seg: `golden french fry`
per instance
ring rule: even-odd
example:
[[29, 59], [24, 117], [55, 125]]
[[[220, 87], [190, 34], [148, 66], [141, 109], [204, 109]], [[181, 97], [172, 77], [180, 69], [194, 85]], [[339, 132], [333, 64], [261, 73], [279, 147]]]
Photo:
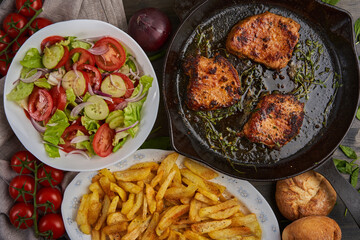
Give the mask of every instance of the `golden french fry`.
[[149, 209], [149, 211], [152, 215], [155, 212], [156, 208], [155, 192], [153, 188], [148, 184], [144, 184], [146, 185], [145, 190], [146, 197]]
[[247, 235], [251, 234], [251, 230], [247, 227], [243, 227], [245, 226], [241, 227], [237, 227], [227, 228], [210, 232], [207, 234], [213, 239], [225, 239], [243, 235]]
[[189, 214], [189, 219], [194, 222], [198, 222], [202, 220], [201, 219], [198, 214], [198, 212], [201, 206], [201, 202], [195, 199], [192, 199], [190, 203]]
[[202, 194], [206, 197], [210, 199], [215, 202], [218, 202], [219, 201], [219, 197], [216, 195], [202, 188], [200, 188], [199, 187], [198, 192]]
[[90, 233], [91, 235], [91, 226], [88, 224], [82, 224], [84, 225], [80, 225], [80, 227], [79, 227], [82, 233], [83, 232], [85, 234], [89, 235]]
[[232, 216], [241, 209], [239, 205], [237, 205], [221, 211], [220, 211], [208, 215], [209, 218], [218, 220], [223, 219], [224, 219], [228, 218]]
[[158, 201], [162, 199], [163, 199], [164, 196], [167, 189], [170, 185], [170, 184], [174, 177], [176, 173], [175, 169], [174, 171], [173, 169], [167, 177], [166, 177], [165, 181], [161, 184], [160, 188], [157, 193], [155, 199]]
[[110, 225], [103, 227], [102, 231], [107, 235], [112, 235], [117, 233], [122, 232], [127, 230], [128, 224], [127, 222], [120, 222], [122, 223], [113, 224], [115, 225]]
[[152, 179], [151, 184], [151, 185], [154, 189], [156, 185], [159, 184], [159, 183], [161, 180], [164, 174], [164, 173], [163, 169], [162, 171], [159, 172], [159, 170], [156, 176]]
[[111, 183], [108, 177], [106, 176], [102, 176], [99, 180], [99, 182], [102, 188], [106, 195], [107, 195], [111, 198], [115, 196], [114, 191], [113, 193], [110, 189], [110, 183]]
[[208, 240], [208, 238], [202, 236], [197, 233], [194, 232], [190, 230], [186, 230], [183, 234], [184, 235], [186, 239], [191, 240]]
[[161, 212], [164, 208], [164, 203], [163, 199], [156, 201], [156, 210], [157, 212]]
[[223, 219], [225, 220], [213, 221], [204, 222], [196, 223], [192, 224], [191, 227], [192, 231], [203, 234], [226, 228], [227, 227], [231, 224], [231, 220], [229, 219]]
[[100, 240], [100, 231], [93, 229], [91, 231], [91, 239], [94, 240]]
[[209, 205], [215, 205], [220, 203], [218, 202], [216, 202], [206, 197], [202, 194], [200, 193], [196, 193], [194, 197], [196, 199], [199, 201]]
[[110, 213], [107, 217], [107, 221], [106, 219], [107, 225], [112, 225], [117, 224], [119, 223], [128, 221], [127, 217], [123, 214], [119, 212], [113, 212], [115, 213]]
[[128, 232], [130, 232], [137, 228], [143, 223], [142, 217], [143, 216], [139, 215], [137, 216], [132, 220], [128, 226], [127, 231]]
[[152, 171], [157, 171], [158, 167], [159, 169], [159, 164], [155, 162], [141, 162], [143, 163], [138, 163], [131, 166], [129, 169], [133, 169], [150, 168], [151, 170]]
[[101, 174], [98, 173], [98, 174], [93, 177], [91, 182], [93, 183], [99, 181], [100, 177], [101, 179]]
[[143, 200], [143, 204], [142, 209], [143, 207], [142, 216], [142, 220], [145, 220], [147, 216], [148, 210], [148, 205], [146, 197], [144, 195]]
[[107, 240], [106, 234], [105, 233], [102, 228], [100, 231], [100, 240]]
[[197, 175], [207, 180], [210, 180], [214, 178], [218, 177], [218, 173], [217, 173], [211, 169], [193, 161], [187, 158], [186, 157], [183, 163], [188, 169]]
[[167, 189], [164, 196], [167, 199], [177, 199], [193, 197], [195, 193], [198, 188], [195, 184], [191, 184], [186, 187], [172, 187]]
[[109, 180], [111, 182], [115, 183], [116, 181], [116, 180], [112, 172], [108, 169], [104, 168], [104, 169], [99, 170], [99, 173], [104, 176], [106, 176]]
[[181, 216], [188, 212], [189, 210], [189, 205], [180, 205], [172, 207], [171, 207], [161, 218], [156, 228], [156, 232], [158, 236], [162, 235], [162, 234], [165, 230], [167, 228]]
[[140, 235], [141, 234], [145, 231], [149, 224], [151, 219], [151, 216], [148, 216], [144, 222], [138, 227], [129, 232], [122, 237], [121, 240], [133, 240], [137, 239]]
[[170, 232], [170, 228], [169, 227], [164, 230], [166, 231], [162, 231], [164, 232], [159, 236], [158, 237], [159, 240], [167, 239], [169, 236]]
[[79, 208], [77, 213], [76, 220], [77, 224], [79, 225], [83, 225], [88, 223], [87, 216], [88, 216], [88, 212], [89, 204], [88, 199], [89, 195], [88, 194], [84, 194], [81, 199]]
[[252, 222], [257, 222], [256, 214], [252, 213], [244, 216], [236, 216], [231, 218], [232, 222], [231, 226], [243, 226], [248, 224]]
[[182, 185], [181, 175], [180, 170], [177, 164], [174, 164], [172, 170], [175, 170], [176, 173], [173, 180], [172, 186], [177, 187], [181, 187]]
[[191, 201], [191, 198], [189, 197], [182, 197], [184, 198], [180, 198], [180, 202], [183, 204], [185, 204], [189, 205]]
[[226, 189], [226, 187], [222, 185], [209, 181], [204, 181], [207, 188], [206, 187], [207, 191], [208, 191], [218, 196], [222, 196], [221, 195]]
[[105, 194], [100, 185], [98, 181], [95, 182], [91, 184], [90, 183], [89, 190], [93, 192], [96, 191], [98, 192], [100, 198], [102, 198], [104, 195]]
[[149, 174], [150, 174], [151, 168], [143, 168], [139, 169], [136, 169], [120, 171], [114, 172], [114, 175], [117, 180], [126, 181], [140, 181], [146, 179]]
[[126, 191], [131, 193], [138, 194], [141, 190], [142, 192], [142, 188], [136, 184], [130, 182], [118, 181], [117, 180], [117, 184]]
[[99, 192], [95, 191], [89, 195], [89, 202], [88, 219], [88, 223], [91, 225], [93, 225], [97, 220], [99, 216], [101, 209], [101, 204], [99, 196]]
[[254, 222], [247, 223], [245, 226], [249, 228], [255, 235], [256, 236], [260, 239], [261, 237], [262, 231], [260, 225], [258, 221], [254, 221]]
[[144, 196], [143, 192], [141, 192], [137, 194], [136, 193], [135, 202], [133, 206], [130, 210], [126, 215], [128, 219], [133, 219], [133, 218], [136, 213], [141, 207], [143, 203], [143, 200]]
[[136, 194], [130, 193], [128, 199], [123, 205], [121, 211], [122, 214], [127, 215], [133, 207], [134, 203], [135, 195]]
[[94, 228], [96, 229], [94, 230], [100, 230], [100, 229], [105, 221], [107, 216], [107, 214], [110, 204], [110, 199], [106, 194], [103, 201], [103, 203], [101, 213], [101, 215], [98, 220]]
[[109, 207], [107, 214], [108, 216], [110, 213], [114, 213], [116, 210], [119, 200], [119, 196], [115, 196], [112, 200]]
[[199, 209], [199, 216], [202, 217], [209, 216], [207, 215], [212, 214], [223, 210], [237, 205], [239, 204], [237, 199], [235, 198], [234, 198], [225, 202], [217, 204], [217, 205], [207, 207]]
[[204, 181], [204, 179], [190, 171], [190, 170], [185, 168], [180, 170], [181, 174], [183, 177], [182, 181], [184, 182], [184, 178], [188, 179], [189, 180], [194, 184], [200, 188], [202, 188], [206, 190], [208, 190], [208, 189]]
[[163, 176], [161, 180], [160, 181], [161, 185], [165, 180], [166, 178], [169, 174], [171, 170], [176, 162], [179, 155], [178, 153], [171, 153], [173, 154], [169, 154], [161, 163], [158, 169], [157, 173], [160, 174], [160, 172], [163, 172]]
[[112, 182], [110, 184], [110, 190], [117, 193], [120, 197], [122, 201], [126, 201], [127, 199], [127, 195], [125, 191], [120, 187], [116, 184]]
[[150, 173], [147, 178], [142, 181], [145, 183], [150, 184], [153, 179], [156, 175], [154, 172], [150, 172]]
[[159, 213], [157, 212], [155, 212], [152, 216], [150, 223], [148, 227], [144, 233], [144, 234], [142, 238], [144, 240], [153, 240], [157, 239], [157, 236], [155, 232], [155, 229], [158, 224], [159, 220]]

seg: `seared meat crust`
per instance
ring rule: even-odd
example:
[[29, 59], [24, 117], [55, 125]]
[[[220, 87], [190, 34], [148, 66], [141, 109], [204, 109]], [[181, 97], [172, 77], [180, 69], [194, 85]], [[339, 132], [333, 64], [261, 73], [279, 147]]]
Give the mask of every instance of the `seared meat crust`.
[[228, 107], [237, 102], [241, 97], [241, 86], [238, 74], [236, 70], [229, 61], [222, 56], [218, 55], [213, 58], [208, 58], [197, 55], [197, 56], [188, 58], [184, 64], [184, 72], [190, 77], [188, 86], [187, 87], [187, 94], [185, 100], [186, 103], [189, 108], [196, 111], [201, 110], [213, 110]]
[[304, 117], [304, 103], [299, 102], [293, 95], [272, 94], [266, 96], [261, 99], [256, 108], [255, 111], [243, 128], [243, 133], [251, 142], [262, 143], [271, 148], [275, 147], [279, 148], [286, 144], [299, 133]]
[[249, 17], [241, 21], [234, 26], [228, 35], [226, 43], [226, 47], [229, 52], [241, 58], [249, 58], [252, 60], [263, 64], [269, 68], [278, 70], [285, 67], [291, 58], [293, 50], [299, 39], [299, 34], [300, 24], [291, 19], [268, 12], [267, 12]]

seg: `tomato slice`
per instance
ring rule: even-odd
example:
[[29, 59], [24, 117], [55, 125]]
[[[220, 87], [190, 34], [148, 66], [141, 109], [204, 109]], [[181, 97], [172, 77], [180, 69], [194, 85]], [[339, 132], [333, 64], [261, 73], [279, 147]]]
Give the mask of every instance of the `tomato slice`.
[[76, 137], [77, 132], [80, 131], [84, 133], [84, 134], [88, 136], [89, 135], [88, 132], [84, 126], [78, 125], [72, 125], [68, 127], [67, 127], [63, 133], [61, 137], [65, 142], [65, 144], [58, 144], [64, 149], [62, 150], [68, 153], [74, 150], [76, 150], [76, 148], [70, 143], [72, 139]]
[[69, 51], [67, 47], [65, 46], [63, 46], [64, 50], [64, 54], [60, 61], [59, 62], [54, 68], [57, 69], [65, 65], [69, 58]]
[[58, 109], [62, 111], [65, 109], [66, 103], [66, 93], [63, 87], [61, 86], [58, 87], [56, 86], [50, 89], [50, 93], [53, 99], [53, 108], [52, 112], [55, 112], [56, 109]]
[[101, 85], [102, 79], [100, 71], [94, 66], [93, 65], [85, 64], [81, 64], [81, 65], [77, 67], [77, 69], [87, 73], [88, 77], [89, 75], [89, 80], [93, 90], [99, 90]]
[[108, 104], [109, 112], [111, 112], [115, 110], [116, 106], [122, 102], [126, 101], [124, 100], [126, 99], [122, 97], [120, 98], [113, 97], [112, 99], [113, 101], [111, 102], [106, 100], [107, 104]]
[[109, 127], [110, 126], [106, 123], [102, 124], [95, 134], [92, 144], [95, 153], [101, 157], [105, 157], [109, 155], [112, 151], [113, 148], [112, 143], [113, 139], [115, 135], [115, 131]]
[[129, 98], [132, 94], [134, 90], [134, 85], [132, 81], [131, 81], [129, 77], [128, 78], [125, 74], [119, 73], [112, 73], [112, 74], [120, 76], [124, 81], [126, 85], [127, 89], [125, 95], [122, 97], [127, 98]]
[[65, 38], [61, 36], [59, 36], [53, 35], [55, 36], [51, 36], [44, 39], [41, 43], [41, 49], [42, 51], [46, 48], [44, 47], [48, 47], [54, 44], [63, 40], [65, 40]]
[[95, 43], [94, 48], [96, 47], [107, 46], [109, 50], [105, 53], [101, 55], [96, 55], [95, 57], [95, 61], [97, 65], [97, 66], [106, 71], [113, 71], [118, 69], [125, 64], [126, 56], [125, 50], [118, 40], [115, 39], [110, 37], [104, 37]]
[[53, 106], [53, 100], [50, 94], [46, 89], [39, 88], [35, 88], [29, 97], [29, 99], [28, 110], [29, 114], [34, 120], [38, 121], [42, 121], [49, 117], [51, 113]]
[[70, 51], [70, 58], [72, 58], [75, 53], [79, 53], [80, 55], [80, 56], [77, 62], [78, 64], [78, 66], [85, 63], [91, 65], [95, 65], [95, 61], [94, 57], [90, 52], [85, 49], [81, 48], [75, 48]]

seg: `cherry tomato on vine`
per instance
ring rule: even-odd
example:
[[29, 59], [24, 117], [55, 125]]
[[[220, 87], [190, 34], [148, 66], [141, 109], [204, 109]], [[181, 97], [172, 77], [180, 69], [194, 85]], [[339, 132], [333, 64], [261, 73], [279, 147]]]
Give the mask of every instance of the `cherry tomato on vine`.
[[112, 141], [115, 135], [115, 131], [109, 127], [108, 123], [104, 123], [97, 131], [95, 134], [92, 144], [95, 153], [101, 157], [105, 157], [112, 153], [113, 146], [112, 145]]
[[12, 52], [15, 53], [18, 51], [23, 44], [28, 38], [28, 36], [20, 36], [15, 43], [12, 44], [11, 49], [12, 47]]
[[22, 229], [26, 229], [32, 226], [33, 224], [33, 220], [31, 219], [26, 220], [22, 221], [18, 221], [22, 218], [29, 218], [33, 215], [34, 211], [34, 208], [32, 204], [22, 203], [16, 203], [10, 210], [9, 214], [10, 222], [16, 227]]
[[12, 60], [14, 56], [14, 54], [12, 53], [6, 53], [0, 56], [0, 75], [5, 76], [7, 73]]
[[16, 8], [19, 12], [19, 13], [23, 15], [23, 16], [30, 17], [34, 16], [36, 12], [33, 9], [38, 10], [42, 8], [42, 0], [16, 0]]
[[58, 169], [53, 168], [47, 165], [43, 165], [43, 166], [39, 168], [37, 174], [37, 178], [39, 179], [39, 183], [43, 186], [50, 186], [50, 184], [48, 180], [46, 179], [42, 179], [40, 178], [44, 178], [48, 175], [51, 176], [51, 182], [52, 186], [55, 186], [61, 183], [63, 179], [64, 175], [63, 171]]
[[50, 230], [53, 233], [51, 238], [53, 239], [57, 239], [61, 237], [65, 232], [65, 229], [63, 221], [61, 215], [53, 213], [43, 216], [39, 221], [38, 227], [40, 233], [43, 233]]
[[[37, 160], [35, 156], [34, 156], [28, 151], [19, 151], [14, 154], [11, 159], [11, 166], [14, 171], [20, 174], [28, 174], [32, 172], [33, 171], [29, 170], [32, 169], [34, 169], [34, 165], [36, 160]], [[24, 167], [27, 166], [30, 168], [31, 169]]]
[[50, 94], [46, 89], [40, 88], [34, 88], [34, 89], [30, 96], [29, 97], [28, 110], [29, 114], [34, 120], [38, 121], [42, 121], [48, 118], [51, 114], [51, 113], [53, 106], [53, 100]]
[[[24, 197], [26, 202], [33, 198], [32, 193], [34, 192], [35, 188], [35, 182], [34, 178], [28, 175], [20, 175], [15, 177], [14, 177], [10, 183], [9, 188], [9, 190], [10, 196], [18, 202], [24, 202]], [[17, 189], [25, 189], [23, 190], [28, 192], [24, 192], [23, 197], [21, 194]]]
[[39, 30], [49, 25], [53, 24], [54, 23], [50, 20], [46, 18], [37, 18], [30, 24], [29, 35], [32, 35]]
[[[21, 28], [22, 29], [27, 24], [28, 20], [23, 16], [19, 14], [15, 13], [9, 13], [11, 14], [7, 15], [3, 21], [3, 29], [8, 33], [11, 38], [15, 38], [19, 33]], [[22, 37], [24, 34], [25, 36], [27, 31], [26, 30], [22, 33]]]
[[98, 67], [106, 71], [113, 71], [118, 69], [122, 66], [124, 65], [126, 58], [126, 54], [124, 49], [122, 45], [116, 39], [109, 37], [104, 37], [95, 43], [94, 48], [97, 47], [105, 46], [109, 49], [108, 50], [107, 52], [101, 55], [96, 55], [95, 57], [95, 61]]
[[3, 51], [11, 41], [10, 37], [2, 30], [0, 30], [0, 51]]
[[36, 201], [38, 205], [47, 203], [48, 201], [50, 202], [50, 206], [47, 208], [44, 206], [39, 206], [41, 207], [37, 208], [43, 212], [51, 213], [49, 212], [55, 212], [60, 208], [62, 200], [62, 196], [60, 190], [56, 188], [48, 187], [44, 187], [39, 190], [36, 195]]

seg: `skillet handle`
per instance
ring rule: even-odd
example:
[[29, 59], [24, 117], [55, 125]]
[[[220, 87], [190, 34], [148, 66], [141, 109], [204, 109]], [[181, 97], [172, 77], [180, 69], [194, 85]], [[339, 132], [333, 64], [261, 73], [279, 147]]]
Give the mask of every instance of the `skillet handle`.
[[360, 228], [360, 193], [354, 189], [350, 183], [346, 181], [336, 168], [331, 158], [325, 161], [315, 170], [322, 174], [325, 178], [329, 181], [336, 191], [338, 195], [342, 200], [355, 221]]

